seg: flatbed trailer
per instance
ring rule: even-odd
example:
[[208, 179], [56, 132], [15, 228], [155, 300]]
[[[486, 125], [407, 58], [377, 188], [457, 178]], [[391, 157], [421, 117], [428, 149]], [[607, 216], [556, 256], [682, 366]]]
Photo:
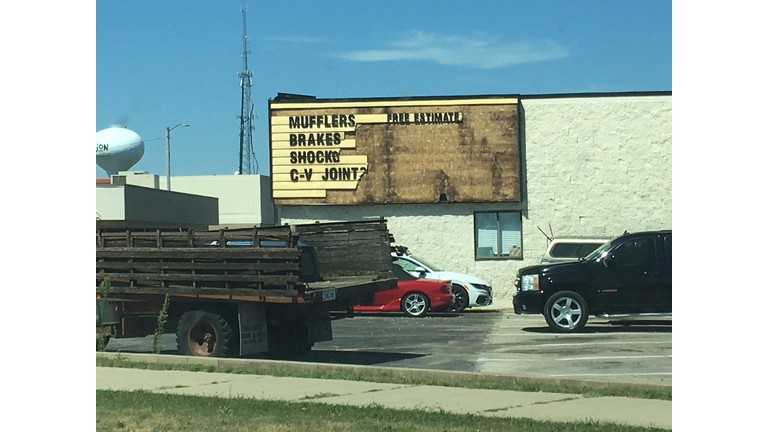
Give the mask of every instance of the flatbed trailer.
[[167, 320], [162, 332], [176, 332], [179, 354], [221, 357], [265, 355], [275, 358], [296, 358], [308, 352], [314, 343], [332, 339], [331, 311], [350, 310], [354, 305], [372, 304], [375, 292], [395, 288], [398, 282], [392, 272], [391, 238], [384, 219], [362, 221], [207, 231], [179, 230], [126, 230], [117, 232], [100, 230], [96, 232], [97, 333], [101, 338], [146, 336], [154, 333], [166, 298]]

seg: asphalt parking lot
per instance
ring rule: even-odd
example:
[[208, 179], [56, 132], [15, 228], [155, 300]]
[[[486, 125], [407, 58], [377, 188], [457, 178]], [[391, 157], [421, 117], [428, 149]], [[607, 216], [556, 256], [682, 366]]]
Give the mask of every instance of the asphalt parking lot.
[[[479, 372], [511, 375], [574, 378], [627, 382], [672, 384], [672, 318], [646, 319], [631, 322], [591, 318], [582, 333], [563, 335], [550, 332], [540, 315], [515, 315], [511, 310], [487, 311], [478, 310], [462, 313], [438, 313], [422, 318], [410, 318], [398, 313], [370, 314], [357, 314], [352, 318], [338, 319], [333, 322], [334, 340], [316, 344], [312, 351], [300, 360], [310, 362], [367, 365]], [[152, 336], [143, 338], [115, 339], [110, 341], [106, 351], [152, 352]], [[160, 339], [165, 354], [176, 353], [175, 334], [165, 334]]]
[[421, 319], [411, 319], [394, 314], [386, 316], [360, 315], [334, 323], [334, 340], [316, 344], [311, 353], [303, 358], [307, 361], [467, 371], [526, 376], [562, 377], [649, 383], [672, 383], [672, 319], [637, 320], [632, 322], [591, 318], [583, 333], [566, 335], [551, 333], [540, 315], [516, 315], [510, 311], [478, 312], [460, 314], [437, 314]]

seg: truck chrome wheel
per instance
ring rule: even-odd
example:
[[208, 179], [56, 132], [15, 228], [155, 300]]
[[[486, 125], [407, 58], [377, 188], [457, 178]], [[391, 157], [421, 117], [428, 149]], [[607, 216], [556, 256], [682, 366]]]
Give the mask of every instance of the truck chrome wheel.
[[545, 316], [547, 323], [551, 329], [557, 332], [575, 332], [581, 330], [586, 323], [588, 316], [588, 307], [586, 301], [579, 294], [569, 291], [564, 291], [555, 294], [548, 300], [545, 306]]
[[428, 309], [428, 300], [426, 296], [418, 292], [407, 293], [403, 298], [401, 306], [406, 315], [416, 317], [425, 315]]

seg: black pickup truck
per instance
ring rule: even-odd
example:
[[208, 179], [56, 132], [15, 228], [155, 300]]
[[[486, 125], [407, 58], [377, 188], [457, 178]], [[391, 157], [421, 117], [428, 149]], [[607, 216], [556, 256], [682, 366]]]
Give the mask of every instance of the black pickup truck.
[[672, 314], [672, 234], [671, 230], [625, 234], [606, 243], [584, 258], [575, 262], [529, 267], [519, 270], [515, 283], [517, 290], [514, 300], [515, 314], [543, 314], [549, 327], [554, 331], [564, 333], [581, 331], [586, 323], [588, 316], [643, 315]]

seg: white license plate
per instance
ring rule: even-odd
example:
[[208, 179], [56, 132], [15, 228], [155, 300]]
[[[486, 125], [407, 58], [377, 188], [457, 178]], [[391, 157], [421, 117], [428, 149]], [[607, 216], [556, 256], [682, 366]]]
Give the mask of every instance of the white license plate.
[[336, 289], [334, 288], [329, 288], [322, 291], [322, 297], [323, 301], [331, 301], [336, 299]]

